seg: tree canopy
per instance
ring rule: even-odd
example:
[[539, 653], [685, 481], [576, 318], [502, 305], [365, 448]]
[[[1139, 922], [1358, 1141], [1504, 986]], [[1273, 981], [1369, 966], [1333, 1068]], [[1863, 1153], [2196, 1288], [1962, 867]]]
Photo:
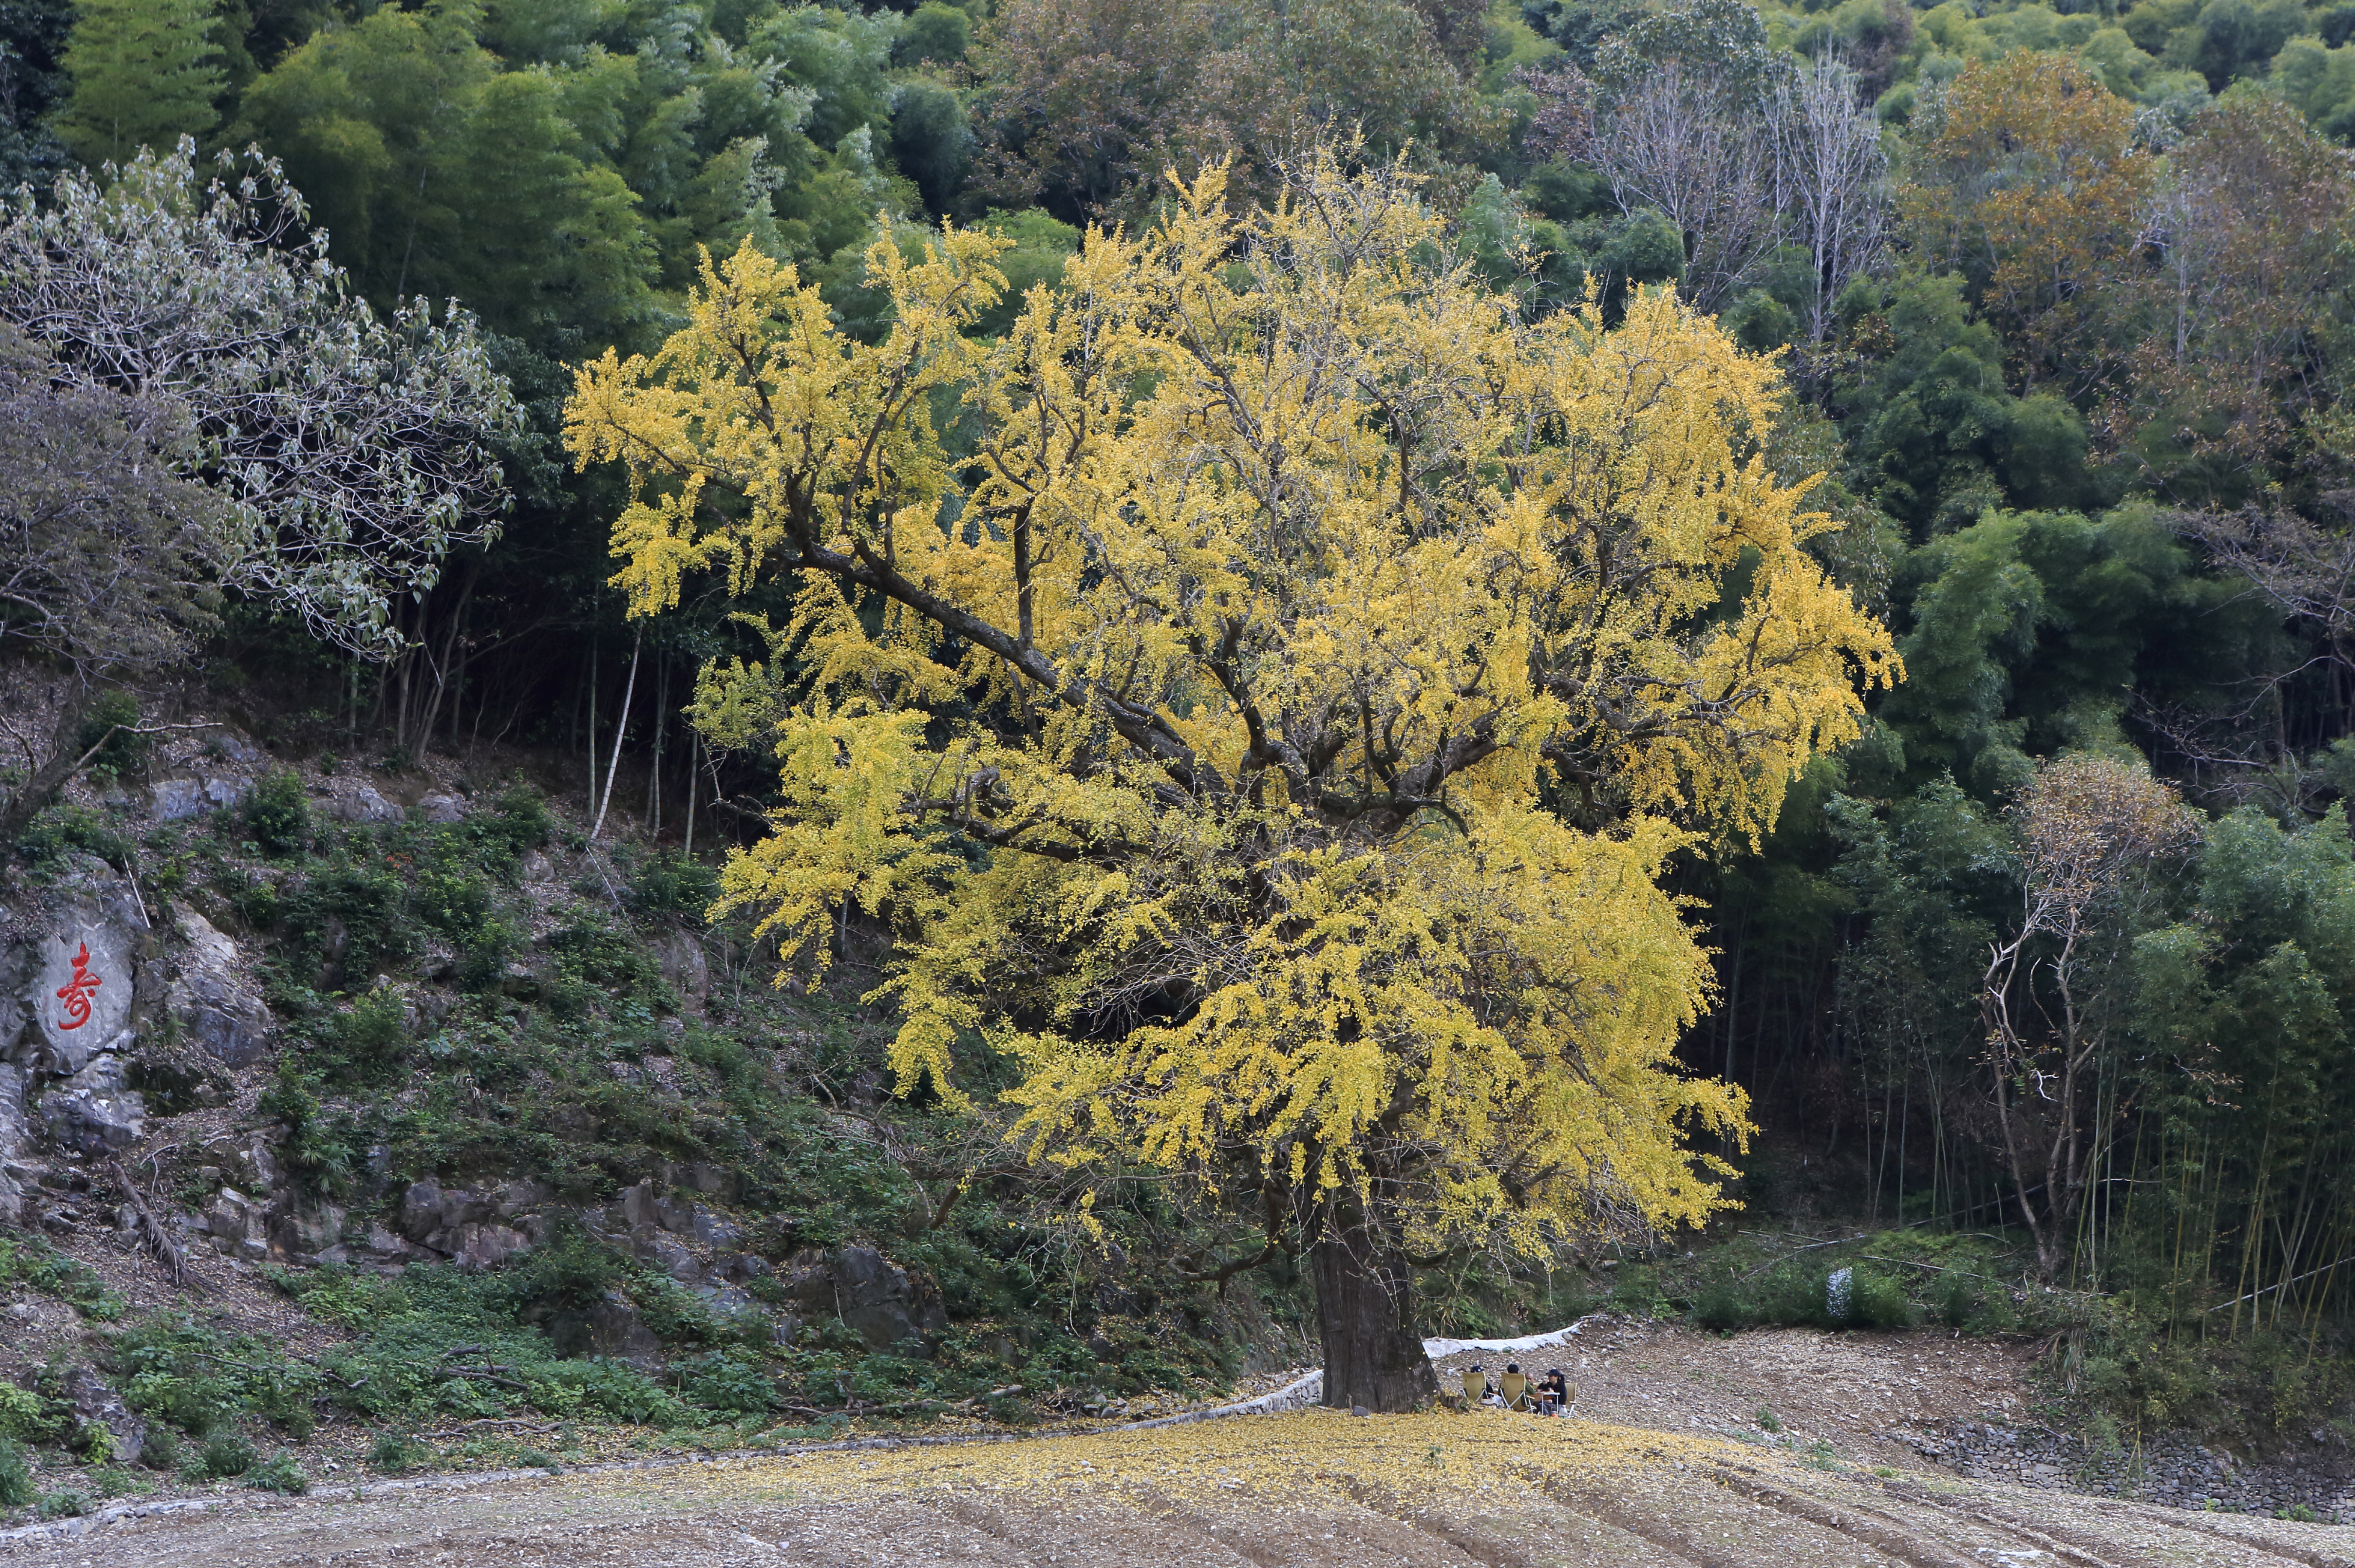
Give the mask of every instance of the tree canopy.
[[[636, 494], [613, 535], [634, 613], [675, 607], [686, 573], [723, 568], [737, 592], [778, 571], [803, 581], [775, 666], [709, 674], [697, 707], [717, 727], [752, 709], [775, 726], [783, 795], [768, 837], [728, 860], [722, 903], [758, 909], [790, 967], [821, 969], [846, 905], [891, 922], [901, 1083], [957, 1093], [959, 1042], [975, 1039], [1021, 1064], [1018, 1134], [1043, 1157], [1145, 1159], [1301, 1218], [1317, 1254], [1331, 1400], [1396, 1408], [1423, 1392], [1399, 1257], [1492, 1238], [1530, 1252], [1566, 1230], [1703, 1220], [1725, 1166], [1682, 1148], [1688, 1126], [1741, 1138], [1741, 1096], [1674, 1068], [1676, 1038], [1708, 997], [1706, 957], [1659, 880], [1668, 854], [1710, 834], [1740, 841], [1771, 827], [1789, 778], [1858, 732], [1860, 689], [1897, 673], [1889, 638], [1802, 546], [1834, 524], [1772, 475], [1752, 443], [1775, 419], [1776, 374], [1668, 293], [1643, 294], [1613, 333], [1593, 308], [1529, 320], [1441, 245], [1442, 224], [1396, 167], [1350, 175], [1321, 150], [1268, 208], [1230, 211], [1220, 170], [1180, 188], [1177, 211], [1135, 239], [1099, 231], [994, 345], [959, 336], [996, 297], [1003, 240], [945, 227], [916, 261], [879, 244], [868, 266], [893, 303], [889, 331], [871, 347], [839, 334], [813, 287], [750, 247], [706, 271], [687, 327], [653, 357], [585, 366], [567, 418], [576, 457], [627, 463]], [[944, 452], [929, 412], [934, 389], [954, 389], [981, 429], [969, 460]]]

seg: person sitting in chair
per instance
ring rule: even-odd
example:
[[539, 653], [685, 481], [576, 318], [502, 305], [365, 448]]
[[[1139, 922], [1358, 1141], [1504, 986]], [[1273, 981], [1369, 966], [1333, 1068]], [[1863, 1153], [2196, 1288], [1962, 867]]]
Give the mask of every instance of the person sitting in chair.
[[1529, 1393], [1529, 1380], [1516, 1362], [1508, 1362], [1500, 1381], [1499, 1392], [1508, 1409], [1525, 1412], [1531, 1407]]
[[1487, 1374], [1480, 1363], [1472, 1363], [1462, 1375], [1463, 1392], [1467, 1402], [1476, 1404], [1481, 1403], [1489, 1392]]
[[1566, 1412], [1572, 1399], [1572, 1392], [1561, 1369], [1554, 1368], [1548, 1371], [1536, 1386], [1541, 1412], [1550, 1415], [1561, 1415]]

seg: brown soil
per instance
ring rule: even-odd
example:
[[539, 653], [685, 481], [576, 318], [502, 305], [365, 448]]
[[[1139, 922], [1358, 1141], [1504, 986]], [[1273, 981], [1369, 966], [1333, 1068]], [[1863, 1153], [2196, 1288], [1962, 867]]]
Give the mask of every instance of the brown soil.
[[[0, 1542], [0, 1563], [176, 1568], [187, 1564], [447, 1564], [461, 1568], [568, 1564], [1038, 1565], [1041, 1568], [1316, 1565], [1320, 1568], [1565, 1568], [1569, 1564], [1668, 1568], [2145, 1568], [2210, 1563], [2223, 1568], [2355, 1567], [2355, 1529], [2169, 1509], [1960, 1479], [1897, 1457], [1906, 1431], [1931, 1422], [2019, 1412], [2021, 1348], [1937, 1338], [1764, 1333], [1721, 1340], [1680, 1330], [1596, 1322], [1563, 1354], [1532, 1359], [1576, 1371], [1585, 1418], [1552, 1422], [1497, 1412], [1359, 1419], [1321, 1410], [1162, 1429], [1007, 1442], [871, 1447], [506, 1478], [445, 1477], [282, 1500], [249, 1494], [215, 1497], [201, 1510], [91, 1520]], [[1757, 1431], [1758, 1406], [1775, 1413], [1781, 1434]]]
[[[2027, 1420], [2022, 1376], [2033, 1351], [2028, 1341], [1966, 1339], [1943, 1329], [1864, 1334], [1830, 1334], [1801, 1329], [1759, 1330], [1723, 1339], [1676, 1325], [1593, 1317], [1570, 1344], [1521, 1356], [1524, 1370], [1539, 1372], [1559, 1366], [1576, 1386], [1578, 1415], [1612, 1424], [1798, 1446], [1826, 1442], [1840, 1457], [1861, 1465], [1923, 1466], [1914, 1440], [1936, 1437], [1955, 1421], [1991, 1421], [2009, 1427]], [[1465, 1353], [1441, 1362], [1442, 1386], [1459, 1388], [1462, 1370], [1476, 1360], [1497, 1370], [1506, 1357]]]

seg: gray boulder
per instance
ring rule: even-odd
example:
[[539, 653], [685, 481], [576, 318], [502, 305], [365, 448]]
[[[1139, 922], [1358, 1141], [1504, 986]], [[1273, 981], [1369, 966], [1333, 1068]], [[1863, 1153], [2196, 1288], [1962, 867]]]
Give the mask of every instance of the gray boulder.
[[205, 776], [173, 778], [161, 781], [154, 787], [151, 818], [158, 822], [184, 821], [240, 805], [252, 795], [251, 780], [233, 773], [217, 773]]
[[144, 914], [125, 884], [98, 861], [92, 863], [49, 916], [46, 930], [32, 942], [28, 957], [12, 965], [27, 981], [18, 994], [18, 1007], [34, 1018], [33, 1066], [59, 1077], [80, 1072], [99, 1053], [127, 1049], [133, 1027], [138, 963], [149, 928]]
[[428, 1179], [411, 1184], [404, 1192], [398, 1227], [401, 1234], [413, 1243], [422, 1243], [442, 1227], [442, 1191], [434, 1180]]
[[90, 1156], [127, 1149], [144, 1137], [145, 1109], [139, 1093], [126, 1090], [109, 1098], [96, 1095], [86, 1090], [62, 1090], [45, 1094], [39, 1104], [46, 1131], [52, 1143]]
[[873, 1350], [883, 1350], [911, 1338], [947, 1328], [946, 1313], [939, 1301], [910, 1275], [874, 1248], [856, 1245], [846, 1247], [820, 1260], [807, 1253], [793, 1261], [783, 1280], [784, 1294], [814, 1316], [837, 1314]]
[[77, 1365], [65, 1374], [62, 1392], [74, 1409], [78, 1440], [87, 1449], [97, 1434], [102, 1431], [113, 1462], [120, 1464], [136, 1464], [144, 1451], [146, 1430], [144, 1423], [129, 1412], [121, 1397], [91, 1368]]
[[0, 1157], [13, 1155], [21, 1147], [29, 1130], [27, 1115], [26, 1098], [30, 1072], [21, 1066], [0, 1062]]
[[524, 1233], [506, 1225], [466, 1221], [441, 1233], [456, 1263], [466, 1268], [490, 1267], [526, 1249], [531, 1243]]
[[329, 797], [324, 808], [325, 815], [336, 821], [352, 824], [372, 824], [401, 820], [404, 815], [400, 807], [389, 801], [370, 784], [360, 780], [336, 778], [331, 782]]
[[165, 998], [171, 1015], [178, 1019], [187, 1039], [216, 1061], [229, 1067], [248, 1065], [262, 1057], [275, 1023], [267, 1005], [247, 979], [252, 969], [242, 958], [235, 941], [210, 924], [201, 914], [183, 904], [176, 910], [175, 922], [182, 944], [176, 973]]
[[655, 1185], [650, 1182], [642, 1182], [623, 1190], [615, 1200], [613, 1210], [620, 1225], [633, 1233], [645, 1228], [658, 1228], [662, 1225], [661, 1202]]
[[339, 1247], [346, 1221], [346, 1211], [334, 1204], [323, 1201], [316, 1203], [297, 1203], [280, 1214], [269, 1230], [270, 1250], [300, 1258], [316, 1258]]
[[433, 824], [454, 824], [463, 820], [465, 814], [464, 803], [457, 797], [444, 792], [435, 791], [427, 794], [419, 800], [418, 809], [424, 821]]
[[593, 1353], [616, 1359], [644, 1371], [656, 1371], [662, 1367], [661, 1342], [645, 1324], [635, 1306], [619, 1290], [609, 1290], [589, 1311], [586, 1325], [587, 1339]]
[[223, 1188], [201, 1215], [204, 1226], [217, 1250], [230, 1256], [257, 1260], [268, 1256], [269, 1208], [266, 1202], [249, 1198], [232, 1188]]

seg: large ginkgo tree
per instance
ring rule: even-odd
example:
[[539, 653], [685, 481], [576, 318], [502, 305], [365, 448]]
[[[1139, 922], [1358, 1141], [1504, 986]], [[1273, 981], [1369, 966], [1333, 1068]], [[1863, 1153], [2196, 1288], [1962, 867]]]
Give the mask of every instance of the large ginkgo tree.
[[1305, 1250], [1317, 1293], [1329, 1403], [1403, 1409], [1433, 1392], [1410, 1289], [1417, 1257], [1470, 1244], [1541, 1252], [1593, 1227], [1697, 1223], [1721, 1206], [1724, 1164], [1686, 1144], [1700, 1129], [1740, 1145], [1747, 1110], [1739, 1090], [1681, 1072], [1671, 1052], [1710, 991], [1708, 957], [1661, 877], [1672, 854], [1755, 838], [1809, 757], [1858, 733], [1860, 688], [1896, 675], [1889, 637], [1802, 546], [1831, 524], [1759, 455], [1777, 415], [1777, 372], [1668, 293], [1642, 293], [1608, 331], [1595, 309], [1531, 318], [1455, 258], [1443, 220], [1399, 170], [1351, 171], [1329, 153], [1295, 168], [1276, 206], [1231, 211], [1213, 168], [1144, 234], [1098, 233], [996, 341], [964, 335], [1002, 290], [996, 236], [944, 229], [915, 255], [879, 243], [869, 271], [894, 307], [880, 342], [850, 339], [794, 270], [749, 249], [704, 272], [686, 325], [655, 356], [583, 366], [567, 418], [576, 457], [627, 464], [634, 492], [612, 537], [634, 614], [664, 613], [691, 574], [720, 571], [735, 592], [780, 578], [797, 594], [767, 660], [707, 668], [694, 716], [719, 741], [773, 745], [783, 790], [766, 837], [729, 860], [722, 904], [759, 912], [790, 974], [823, 970], [846, 907], [890, 928], [900, 1082], [958, 1097], [959, 1059], [986, 1049], [1019, 1064], [1008, 1125], [1036, 1158], [1182, 1172], [1266, 1223], [1268, 1247]]

